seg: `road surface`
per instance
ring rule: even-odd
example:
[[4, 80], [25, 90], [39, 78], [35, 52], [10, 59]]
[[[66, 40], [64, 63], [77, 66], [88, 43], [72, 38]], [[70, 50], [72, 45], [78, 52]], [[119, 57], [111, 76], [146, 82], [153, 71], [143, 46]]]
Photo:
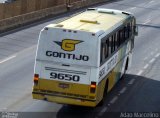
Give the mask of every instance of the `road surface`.
[[17, 116], [24, 118], [38, 117], [47, 118], [65, 118], [63, 117], [73, 118], [77, 117], [86, 118], [90, 117], [97, 118], [101, 118], [105, 117], [114, 118], [120, 117], [119, 114], [123, 116], [125, 112], [160, 112], [160, 39], [159, 41], [160, 33], [160, 0], [117, 0], [110, 3], [103, 4], [95, 7], [109, 8], [123, 10], [131, 12], [135, 15], [137, 19], [137, 23], [139, 27], [139, 36], [135, 40], [135, 47], [133, 51], [133, 55], [132, 66], [129, 70], [125, 76], [123, 80], [120, 81], [108, 95], [105, 99], [105, 105], [95, 108], [91, 108], [72, 106], [64, 105], [42, 101], [37, 100], [33, 100], [31, 96], [32, 89], [32, 85], [33, 71], [35, 55], [36, 47], [38, 39], [38, 35], [41, 29], [48, 24], [58, 22], [73, 15], [75, 13], [82, 11], [84, 9], [71, 13], [64, 14], [60, 16], [28, 26], [4, 34], [0, 36], [0, 111], [20, 112]]
[[0, 0], [0, 3], [2, 3], [6, 0]]

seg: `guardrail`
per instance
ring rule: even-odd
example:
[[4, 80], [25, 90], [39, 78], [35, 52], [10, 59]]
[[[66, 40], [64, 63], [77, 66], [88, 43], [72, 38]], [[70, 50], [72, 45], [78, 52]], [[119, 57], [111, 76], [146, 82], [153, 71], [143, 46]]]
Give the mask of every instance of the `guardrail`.
[[108, 1], [110, 0], [18, 0], [14, 2], [7, 4], [0, 4], [0, 32], [2, 32], [9, 29], [28, 23], [44, 18], [48, 16], [55, 15], [66, 12], [69, 10], [73, 11], [72, 10], [84, 7], [98, 3]]

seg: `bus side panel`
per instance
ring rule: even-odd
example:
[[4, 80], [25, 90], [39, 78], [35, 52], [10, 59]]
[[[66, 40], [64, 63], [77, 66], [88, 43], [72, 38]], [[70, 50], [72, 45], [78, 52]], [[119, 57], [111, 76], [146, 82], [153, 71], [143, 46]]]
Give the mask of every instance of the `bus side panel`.
[[[128, 42], [124, 44], [124, 45], [121, 49], [120, 51], [121, 55], [121, 62], [122, 60], [121, 64], [122, 62], [121, 69], [121, 77], [120, 75], [119, 80], [123, 75], [125, 71], [125, 68], [127, 59], [128, 57], [130, 62], [129, 54], [131, 50], [131, 41], [129, 40]], [[117, 80], [118, 82], [118, 79]]]
[[116, 72], [114, 70], [110, 72], [112, 73], [109, 74], [108, 81], [109, 79], [108, 91], [110, 91], [112, 89], [116, 82]]
[[104, 93], [104, 91], [106, 83], [107, 77], [106, 77], [100, 82], [99, 83], [97, 88], [96, 97], [97, 105], [103, 98], [104, 94], [108, 94], [106, 93]]
[[77, 97], [76, 96], [76, 95], [79, 96], [88, 96], [89, 89], [89, 85], [74, 83], [66, 82], [62, 82], [54, 80], [47, 80], [44, 78], [40, 78], [39, 81], [39, 83], [44, 83], [40, 85], [40, 87], [42, 91], [46, 91], [50, 92], [55, 95], [57, 94], [58, 95], [73, 96]]
[[[107, 75], [107, 78], [105, 76], [100, 83], [102, 83], [103, 79], [104, 81], [104, 78], [106, 83], [106, 79], [110, 80], [109, 81], [108, 86], [108, 91], [110, 91], [122, 76], [124, 73], [125, 66], [127, 58], [129, 58], [129, 60], [131, 59], [128, 57], [131, 57], [127, 55], [129, 55], [129, 52], [131, 48], [130, 49], [131, 42], [129, 41], [128, 43], [124, 44], [118, 52], [118, 62], [111, 72]], [[105, 88], [103, 87], [99, 88], [102, 89], [101, 91], [100, 89], [101, 92], [105, 90], [103, 90]], [[103, 83], [102, 86], [104, 85]]]
[[124, 60], [121, 60], [116, 66], [114, 70], [116, 72], [115, 79], [115, 83], [119, 81], [118, 80], [121, 78], [122, 72], [122, 66], [124, 62]]
[[110, 73], [108, 77], [109, 83], [108, 88], [108, 92], [111, 90], [121, 77], [123, 74], [122, 72], [123, 66], [126, 61], [126, 57], [124, 58], [120, 61], [118, 63], [115, 67]]

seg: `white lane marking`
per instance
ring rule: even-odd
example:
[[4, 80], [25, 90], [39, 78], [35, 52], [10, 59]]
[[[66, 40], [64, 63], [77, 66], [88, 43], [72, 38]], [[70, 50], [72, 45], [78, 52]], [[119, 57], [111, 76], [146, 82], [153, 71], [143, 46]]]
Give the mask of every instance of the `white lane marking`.
[[149, 53], [152, 55], [155, 53], [153, 52]]
[[31, 111], [29, 110], [33, 108], [32, 107], [37, 105], [42, 101], [36, 101], [36, 100], [29, 105], [24, 107], [22, 111], [22, 112], [26, 112]]
[[118, 98], [116, 95], [110, 102], [111, 104], [115, 103]]
[[153, 0], [148, 3], [150, 4], [154, 2], [154, 1]]
[[102, 116], [104, 113], [105, 112], [106, 112], [108, 108], [106, 107], [105, 106], [102, 110], [101, 112], [100, 110], [100, 114], [99, 112], [98, 116]]
[[146, 24], [152, 21], [149, 19], [147, 21], [142, 24]]
[[7, 110], [7, 108], [3, 108], [0, 110], [5, 111]]
[[147, 69], [149, 66], [149, 64], [147, 64], [142, 68]]
[[131, 79], [128, 84], [131, 85], [134, 83], [135, 79]]
[[156, 54], [155, 58], [158, 58], [160, 55], [160, 53]]
[[143, 70], [140, 70], [137, 74], [137, 75], [141, 75], [143, 72]]
[[16, 57], [16, 55], [14, 55], [12, 56], [7, 58], [1, 61], [0, 60], [0, 64], [1, 64], [12, 59]]
[[125, 87], [122, 89], [121, 90], [119, 93], [122, 94], [127, 90], [127, 87]]
[[131, 73], [130, 69], [127, 73]]
[[148, 58], [149, 57], [145, 57], [144, 60], [147, 60]]
[[155, 49], [155, 52], [159, 51], [157, 50], [159, 49]]
[[136, 9], [136, 7], [131, 7], [133, 8], [129, 8], [132, 10]]
[[153, 63], [156, 59], [154, 58], [150, 60], [149, 63]]

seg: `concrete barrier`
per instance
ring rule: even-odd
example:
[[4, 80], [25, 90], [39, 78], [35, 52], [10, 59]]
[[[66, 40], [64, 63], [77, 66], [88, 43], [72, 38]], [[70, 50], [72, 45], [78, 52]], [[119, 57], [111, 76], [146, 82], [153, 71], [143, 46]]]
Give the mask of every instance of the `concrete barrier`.
[[74, 6], [70, 9], [76, 9], [89, 6], [92, 5], [96, 5], [94, 4], [110, 1], [108, 0], [82, 0], [80, 1], [79, 1], [71, 3], [71, 6]]
[[33, 12], [27, 13], [28, 14], [19, 15], [14, 17], [8, 18], [1, 20], [0, 21], [0, 32], [2, 32], [6, 30], [13, 29], [13, 28], [27, 23], [31, 23], [32, 22], [40, 19], [51, 15], [55, 15], [66, 12], [67, 10], [66, 5], [59, 5], [61, 6], [51, 7], [53, 8], [48, 8], [41, 10]]
[[58, 14], [67, 12], [70, 9], [72, 12], [72, 10], [84, 7], [98, 3], [108, 1], [110, 0], [79, 0], [78, 2], [78, 0], [75, 2], [71, 2], [69, 7], [71, 7], [71, 8], [67, 8], [68, 5], [66, 4], [64, 4], [48, 8], [47, 8], [40, 10], [32, 12], [31, 12], [24, 14], [8, 18], [1, 20], [0, 21], [0, 33], [10, 29], [12, 29], [21, 25], [22, 25], [36, 21], [49, 16], [53, 16]]

